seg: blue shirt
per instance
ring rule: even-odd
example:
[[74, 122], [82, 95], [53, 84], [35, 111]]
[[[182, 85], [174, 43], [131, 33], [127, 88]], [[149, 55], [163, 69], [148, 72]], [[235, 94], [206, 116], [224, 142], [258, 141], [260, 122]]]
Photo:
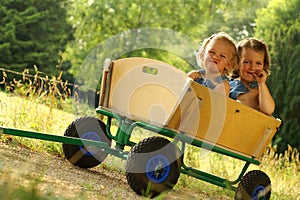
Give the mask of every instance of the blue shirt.
[[[194, 81], [198, 83], [211, 89], [214, 89], [216, 86], [211, 80], [207, 79], [200, 77], [202, 78], [196, 78]], [[216, 80], [217, 84], [219, 84], [225, 81], [228, 81], [229, 80], [226, 75], [222, 75], [217, 77], [216, 76], [215, 82]], [[198, 71], [201, 75], [205, 75], [206, 72], [205, 69], [201, 69]]]
[[[243, 94], [249, 92], [249, 90], [240, 80], [236, 80], [232, 79], [229, 81], [230, 87], [230, 92], [229, 97], [235, 100], [237, 99], [240, 94]], [[258, 84], [255, 80], [254, 82], [250, 82], [249, 85], [252, 88], [257, 88], [258, 86]]]

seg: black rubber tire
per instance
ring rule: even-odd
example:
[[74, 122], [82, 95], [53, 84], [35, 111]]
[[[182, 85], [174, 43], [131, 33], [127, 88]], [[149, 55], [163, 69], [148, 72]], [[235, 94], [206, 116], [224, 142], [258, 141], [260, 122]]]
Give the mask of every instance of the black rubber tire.
[[271, 195], [271, 183], [270, 179], [267, 174], [259, 170], [253, 170], [244, 175], [238, 185], [235, 196], [235, 200], [269, 200]]
[[127, 181], [133, 191], [140, 195], [152, 198], [165, 191], [171, 190], [177, 182], [180, 175], [180, 169], [181, 165], [180, 152], [179, 148], [168, 140], [164, 138], [160, 137], [150, 137], [141, 141], [132, 148], [128, 155], [126, 166], [126, 175]]
[[[82, 117], [72, 122], [67, 128], [64, 134], [65, 136], [88, 139], [97, 141], [106, 142], [111, 147], [111, 139], [107, 137], [106, 130], [106, 125], [101, 121], [94, 117], [88, 117]], [[91, 168], [96, 166], [103, 162], [103, 160], [107, 157], [107, 153], [99, 148], [90, 146], [82, 146], [67, 144], [63, 144], [62, 147], [65, 156], [68, 161], [75, 166], [83, 168]]]

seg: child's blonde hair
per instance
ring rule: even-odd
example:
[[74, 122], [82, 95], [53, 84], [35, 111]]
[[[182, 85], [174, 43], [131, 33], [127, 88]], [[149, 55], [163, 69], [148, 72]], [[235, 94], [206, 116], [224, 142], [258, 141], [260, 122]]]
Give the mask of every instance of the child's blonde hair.
[[232, 54], [231, 57], [231, 68], [229, 69], [225, 69], [224, 73], [227, 75], [229, 75], [233, 70], [237, 69], [238, 64], [237, 53], [237, 48], [234, 39], [226, 33], [224, 32], [219, 32], [215, 34], [214, 34], [208, 38], [205, 39], [202, 44], [200, 52], [200, 56], [202, 54], [204, 54], [206, 48], [209, 43], [210, 42], [216, 40], [222, 40], [226, 42], [230, 46]]

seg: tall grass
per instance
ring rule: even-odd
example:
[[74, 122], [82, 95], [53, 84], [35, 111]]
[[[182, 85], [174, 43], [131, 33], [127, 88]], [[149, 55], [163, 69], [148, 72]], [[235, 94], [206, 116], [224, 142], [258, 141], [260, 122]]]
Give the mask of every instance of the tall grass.
[[[25, 70], [19, 74], [22, 78], [21, 80], [15, 80], [17, 79], [10, 80], [7, 73], [3, 72], [3, 79], [1, 85], [5, 92], [0, 93], [0, 126], [9, 127], [33, 131], [56, 134], [57, 135], [62, 135], [64, 130], [69, 123], [75, 119], [70, 112], [72, 108], [72, 101], [68, 98], [71, 93], [68, 83], [61, 80], [61, 73], [56, 77], [41, 76], [41, 71], [40, 73], [36, 67], [33, 75], [29, 73], [29, 70]], [[32, 143], [30, 139], [17, 137], [16, 141], [20, 142], [30, 147], [42, 150], [49, 150], [61, 156], [61, 149], [59, 144], [50, 142], [40, 141]]]
[[[22, 73], [22, 80], [15, 80], [8, 82], [6, 78], [1, 84], [10, 92], [0, 92], [0, 126], [29, 130], [54, 134], [63, 135], [64, 130], [75, 118], [71, 111], [72, 109], [72, 101], [69, 97], [70, 91], [68, 87], [68, 83], [61, 80], [61, 74], [57, 77], [42, 77], [36, 68], [34, 75], [30, 75], [27, 70]], [[277, 200], [300, 200], [300, 170], [299, 153], [296, 149], [289, 146], [283, 154], [276, 153], [276, 147], [269, 146], [264, 155], [259, 166], [251, 165], [248, 170], [260, 169], [269, 175], [272, 182], [272, 195], [271, 199]], [[185, 164], [230, 180], [235, 180], [240, 172], [244, 164], [242, 161], [203, 150], [189, 145], [185, 154]], [[198, 192], [206, 194], [212, 197], [225, 197], [232, 198], [235, 193], [182, 174], [177, 185], [173, 189], [189, 188]], [[35, 150], [44, 151], [61, 156], [63, 156], [61, 144], [53, 142], [42, 141], [18, 137], [14, 137], [12, 142], [19, 143]], [[7, 187], [6, 191], [0, 191], [0, 197], [5, 193], [10, 193], [15, 190], [27, 195], [40, 195], [37, 190], [39, 182], [35, 180], [32, 185], [26, 188], [22, 187], [21, 188]], [[109, 168], [120, 171], [124, 170], [124, 161], [113, 157], [108, 157], [105, 164]], [[7, 183], [1, 182], [0, 187], [5, 188]], [[4, 79], [8, 75], [4, 72]], [[4, 140], [8, 137], [1, 137]], [[40, 199], [47, 199], [42, 196]]]
[[[276, 147], [269, 146], [266, 151], [262, 156], [260, 165], [251, 164], [247, 171], [254, 170], [260, 170], [266, 173], [270, 177], [272, 186], [272, 194], [271, 199], [278, 200], [300, 200], [300, 168], [299, 153], [296, 149], [289, 146], [283, 154], [276, 153]], [[245, 162], [223, 155], [211, 152], [203, 152], [205, 150], [190, 146], [189, 146], [185, 155], [185, 163], [203, 171], [225, 178], [232, 181], [236, 179], [244, 166]], [[191, 178], [185, 175], [181, 175], [178, 187], [188, 187], [203, 193], [209, 193], [217, 196], [220, 195], [225, 194], [229, 197], [234, 197], [234, 193], [226, 190], [217, 189], [217, 187], [199, 180]]]

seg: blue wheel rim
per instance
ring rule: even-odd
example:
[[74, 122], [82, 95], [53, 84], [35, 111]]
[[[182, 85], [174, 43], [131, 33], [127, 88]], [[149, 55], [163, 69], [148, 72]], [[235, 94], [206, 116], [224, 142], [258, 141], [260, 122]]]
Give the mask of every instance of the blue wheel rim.
[[154, 183], [161, 183], [165, 181], [169, 175], [170, 173], [170, 164], [169, 160], [166, 156], [162, 155], [159, 154], [152, 157], [148, 160], [146, 167], [146, 175], [148, 179], [149, 180]]
[[259, 200], [257, 199], [261, 200], [265, 200], [265, 195], [264, 195], [260, 197], [259, 198], [259, 194], [265, 190], [265, 187], [261, 185], [258, 185], [254, 190], [252, 193], [252, 199], [255, 200]]
[[[83, 139], [91, 140], [96, 141], [101, 141], [101, 137], [100, 136], [97, 132], [91, 131], [85, 133], [80, 137]], [[84, 146], [79, 146], [81, 152], [86, 156], [91, 156], [95, 155], [98, 151], [99, 150], [95, 147], [93, 147], [89, 146], [88, 149]]]

